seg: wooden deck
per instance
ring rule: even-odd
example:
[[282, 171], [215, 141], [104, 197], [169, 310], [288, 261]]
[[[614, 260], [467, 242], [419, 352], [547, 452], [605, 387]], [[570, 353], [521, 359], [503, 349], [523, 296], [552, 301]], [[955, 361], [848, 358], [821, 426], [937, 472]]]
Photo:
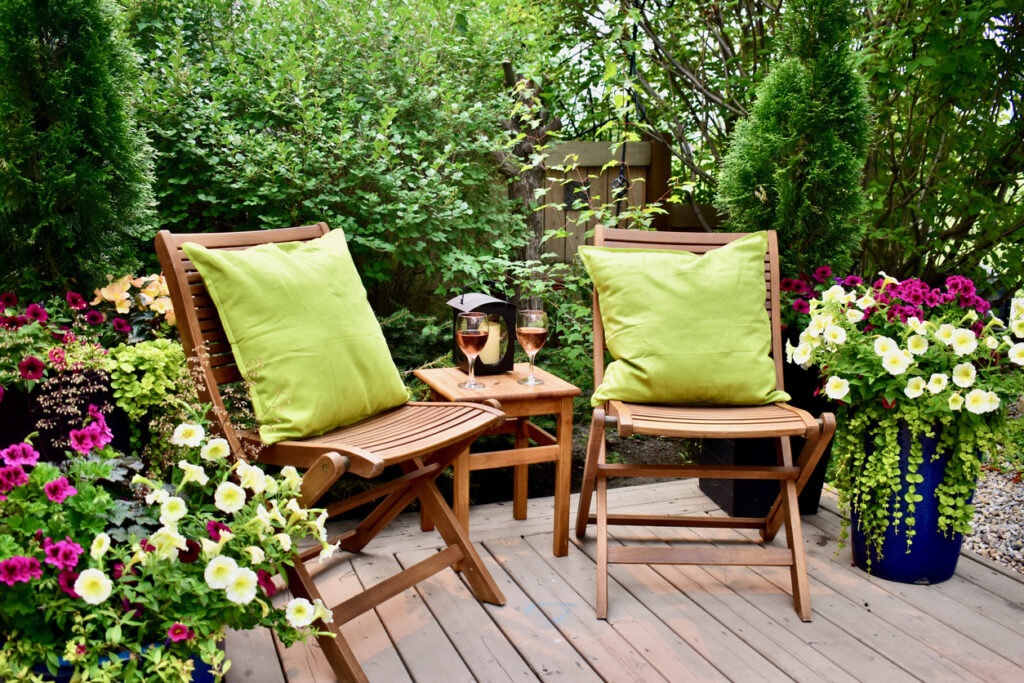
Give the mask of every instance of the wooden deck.
[[[786, 568], [700, 567], [612, 565], [607, 622], [594, 618], [595, 576], [593, 526], [584, 544], [571, 543], [568, 557], [556, 558], [551, 554], [552, 498], [531, 499], [527, 521], [511, 520], [511, 503], [473, 507], [470, 534], [508, 601], [503, 607], [477, 604], [458, 576], [448, 569], [344, 627], [371, 681], [599, 681], [768, 680], [833, 681], [1024, 681], [1024, 583], [1021, 576], [970, 553], [962, 555], [955, 578], [935, 586], [906, 585], [876, 579], [851, 566], [849, 548], [835, 554], [840, 521], [831, 498], [817, 515], [802, 518], [815, 621], [803, 624], [793, 610]], [[405, 514], [358, 556], [327, 566], [317, 579], [325, 598], [344, 597], [433, 551], [438, 536], [418, 532], [418, 516]], [[280, 648], [266, 631], [230, 635], [227, 655], [236, 662], [228, 681], [304, 683], [335, 680], [315, 644]], [[619, 512], [642, 502], [647, 510], [721, 514], [690, 480], [610, 490], [610, 508]], [[676, 542], [700, 536], [722, 542], [736, 541], [741, 531], [633, 529], [612, 528], [617, 538], [670, 537]]]

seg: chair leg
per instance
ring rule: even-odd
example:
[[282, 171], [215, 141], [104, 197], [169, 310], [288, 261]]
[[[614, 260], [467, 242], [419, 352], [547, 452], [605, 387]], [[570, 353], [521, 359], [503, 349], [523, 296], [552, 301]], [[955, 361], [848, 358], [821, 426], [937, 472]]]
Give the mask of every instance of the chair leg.
[[[368, 683], [368, 679], [351, 648], [341, 633], [338, 626], [319, 621], [315, 623], [318, 630], [330, 632], [334, 635], [318, 635], [318, 642], [335, 675], [342, 683]], [[293, 596], [307, 599], [311, 602], [318, 598], [322, 599], [311, 577], [302, 562], [296, 557], [294, 567], [288, 567], [286, 572], [289, 589]]]
[[793, 555], [793, 563], [790, 568], [794, 605], [796, 610], [802, 621], [807, 622], [812, 621], [812, 615], [803, 539], [795, 482], [789, 480], [782, 482], [784, 493], [784, 508], [787, 543]]
[[599, 408], [594, 410], [588, 442], [586, 459], [579, 500], [575, 532], [577, 537], [582, 539], [585, 535], [589, 516], [591, 499], [594, 489], [598, 460], [604, 460], [605, 438], [605, 411]]
[[[796, 491], [798, 496], [811, 474], [820, 461], [825, 449], [832, 439], [836, 429], [835, 415], [831, 413], [823, 413], [820, 418], [820, 429], [817, 434], [808, 435], [796, 464], [800, 469], [800, 476], [796, 483]], [[773, 505], [768, 515], [765, 528], [762, 532], [762, 537], [765, 542], [770, 542], [775, 536], [783, 523], [783, 514], [780, 497]]]
[[607, 619], [608, 603], [608, 545], [607, 504], [607, 481], [606, 477], [599, 477], [596, 482], [597, 508], [596, 520], [597, 546], [596, 562], [597, 566], [596, 587], [596, 598], [595, 611], [598, 619]]

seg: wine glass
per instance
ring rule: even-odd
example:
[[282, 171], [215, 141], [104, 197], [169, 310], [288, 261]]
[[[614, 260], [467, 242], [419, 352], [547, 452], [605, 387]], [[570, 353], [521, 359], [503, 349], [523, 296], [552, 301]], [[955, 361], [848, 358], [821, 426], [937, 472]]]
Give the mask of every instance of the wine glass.
[[474, 364], [477, 357], [486, 344], [489, 333], [489, 328], [487, 315], [480, 312], [469, 312], [467, 313], [459, 313], [456, 322], [456, 340], [461, 350], [468, 360], [468, 381], [456, 385], [460, 388], [475, 390], [486, 388], [484, 384], [476, 381], [474, 373]]
[[526, 353], [530, 362], [528, 377], [518, 380], [521, 384], [533, 386], [543, 384], [543, 380], [537, 379], [534, 375], [534, 366], [535, 356], [545, 343], [548, 331], [548, 321], [547, 314], [540, 310], [519, 310], [517, 314], [516, 333], [520, 344]]

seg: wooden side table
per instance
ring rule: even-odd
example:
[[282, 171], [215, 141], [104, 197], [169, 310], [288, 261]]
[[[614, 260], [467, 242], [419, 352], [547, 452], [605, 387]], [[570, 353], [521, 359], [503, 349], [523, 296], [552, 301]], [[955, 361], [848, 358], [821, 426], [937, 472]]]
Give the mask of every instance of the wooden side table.
[[[454, 496], [453, 507], [457, 520], [469, 531], [469, 477], [471, 471], [514, 466], [513, 517], [519, 521], [527, 517], [528, 464], [552, 461], [556, 462], [553, 550], [555, 556], [565, 556], [568, 551], [568, 541], [573, 399], [581, 393], [580, 389], [542, 369], [535, 368], [534, 375], [545, 382], [541, 386], [520, 385], [517, 380], [528, 375], [528, 363], [517, 363], [511, 372], [498, 375], [477, 377], [487, 388], [479, 390], [458, 389], [457, 384], [466, 381], [466, 374], [457, 368], [417, 369], [414, 374], [430, 388], [433, 401], [478, 401], [493, 399], [498, 400], [507, 416], [505, 423], [487, 434], [514, 433], [514, 448], [507, 450], [484, 452], [466, 452], [454, 461]], [[531, 422], [528, 418], [540, 415], [555, 415], [557, 420], [556, 434], [552, 435]], [[422, 517], [424, 529], [432, 528], [429, 519]]]

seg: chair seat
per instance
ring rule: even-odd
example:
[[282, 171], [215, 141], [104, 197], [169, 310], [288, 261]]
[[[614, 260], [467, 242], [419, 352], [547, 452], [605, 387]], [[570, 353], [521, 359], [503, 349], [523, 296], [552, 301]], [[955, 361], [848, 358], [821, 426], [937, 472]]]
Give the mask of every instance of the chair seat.
[[746, 438], [792, 436], [803, 436], [818, 430], [817, 420], [807, 412], [786, 404], [774, 404], [759, 406], [679, 406], [636, 404], [610, 401], [610, 413], [619, 419], [618, 431], [621, 436], [628, 436], [634, 433], [663, 436], [699, 438]]
[[348, 472], [366, 478], [376, 477], [388, 466], [433, 453], [444, 447], [485, 431], [501, 423], [504, 418], [502, 411], [481, 404], [465, 403], [423, 403], [411, 402], [351, 425], [300, 441], [284, 441], [268, 446], [263, 445], [255, 431], [242, 432], [243, 441], [260, 449], [257, 459], [266, 464], [290, 464], [309, 467], [324, 451], [332, 451], [349, 457]]

